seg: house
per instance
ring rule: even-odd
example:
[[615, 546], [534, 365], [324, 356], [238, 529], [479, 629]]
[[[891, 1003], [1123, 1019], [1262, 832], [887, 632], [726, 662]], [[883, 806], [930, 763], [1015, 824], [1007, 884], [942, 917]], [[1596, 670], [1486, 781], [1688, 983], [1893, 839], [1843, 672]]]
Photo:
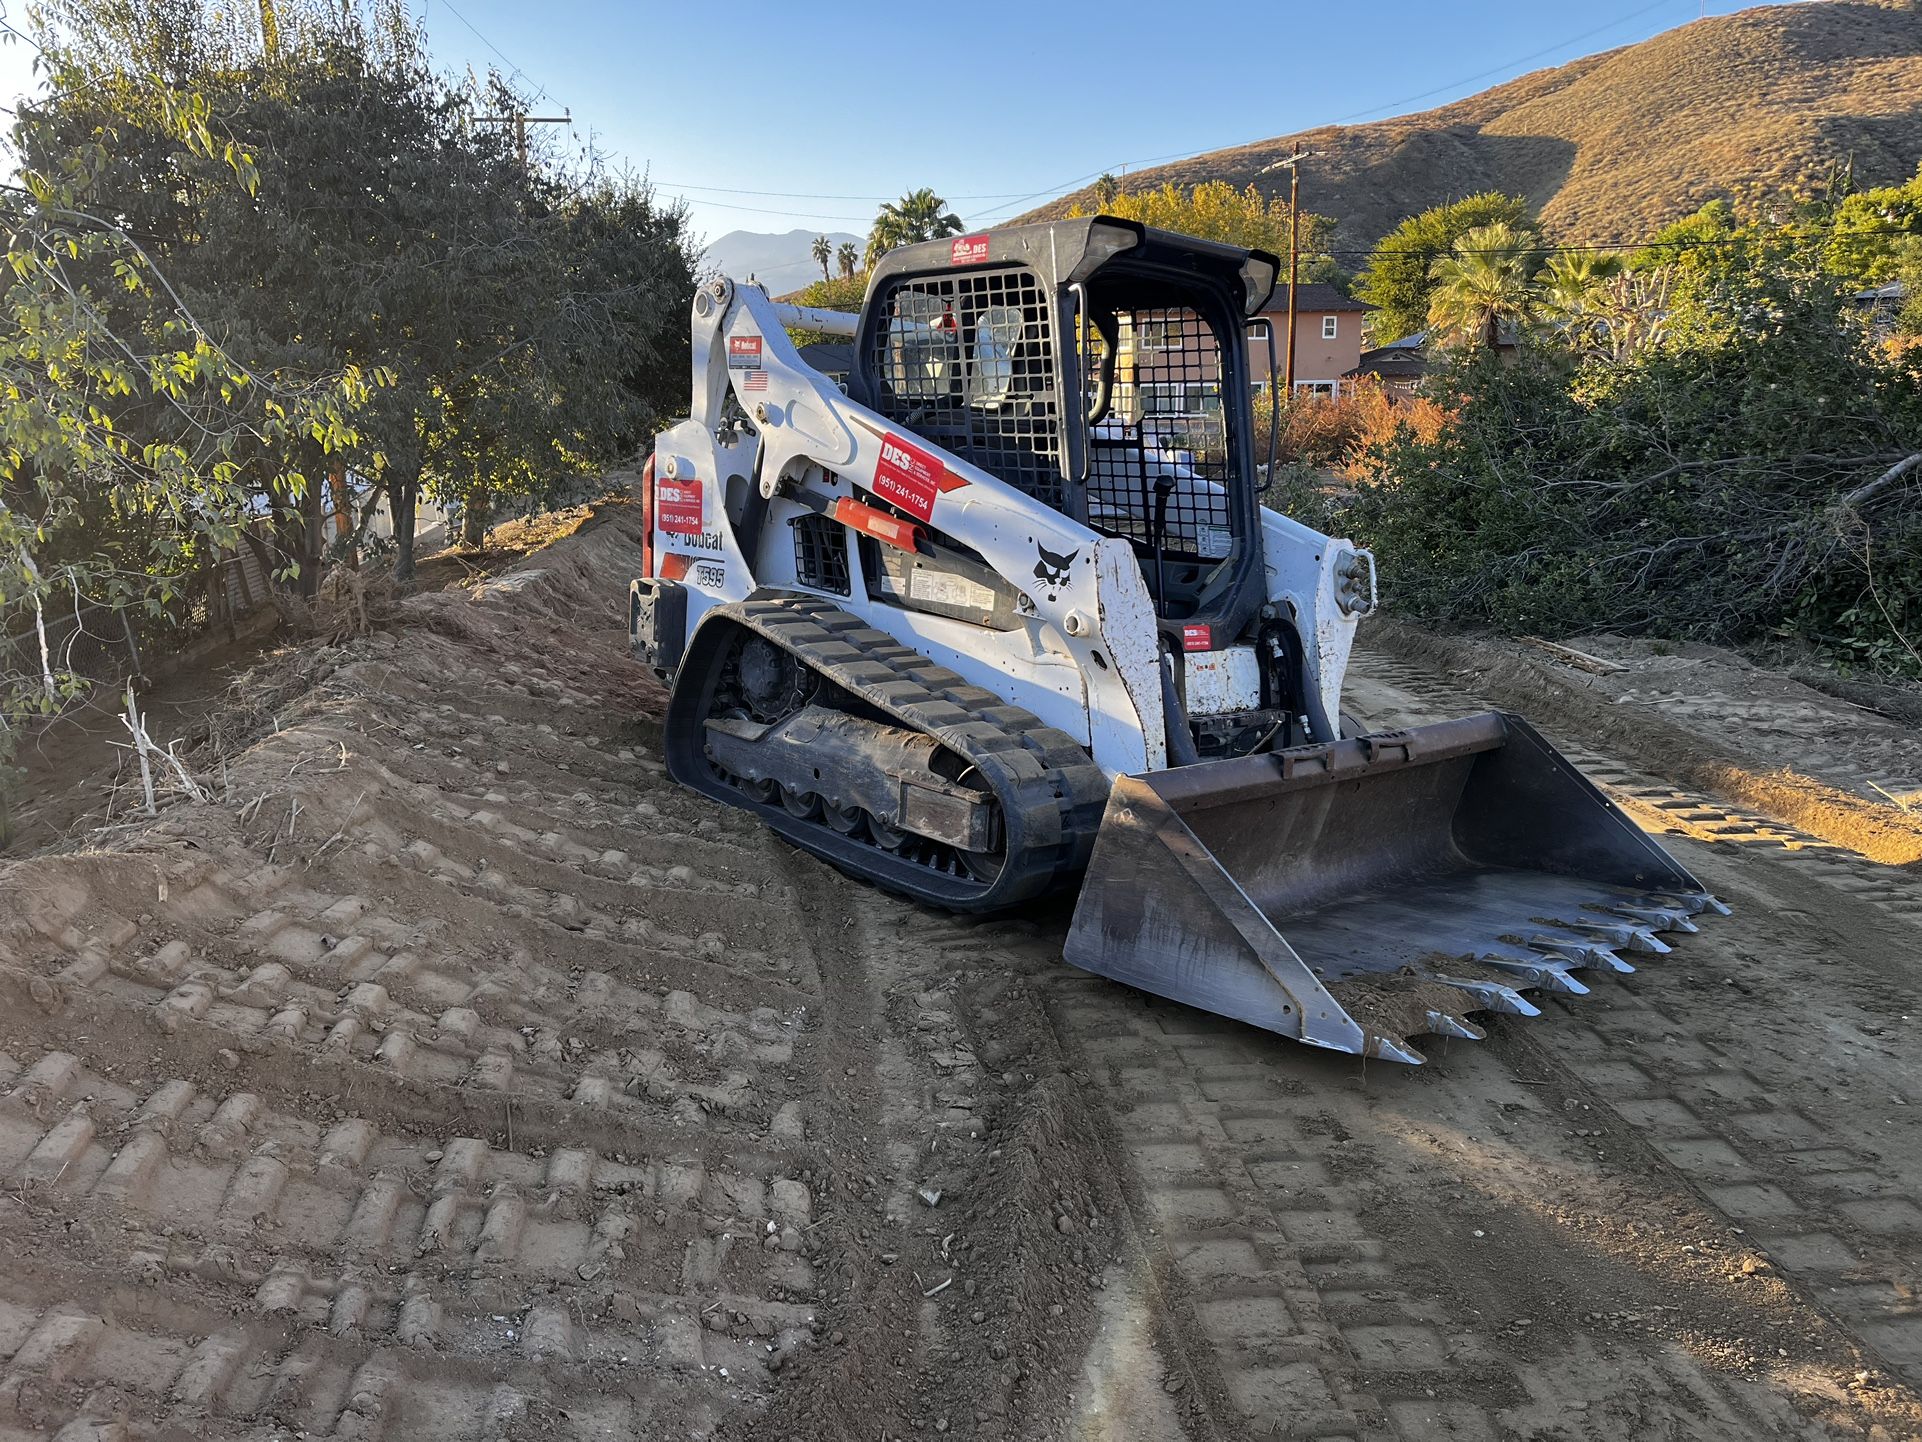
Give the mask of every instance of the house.
[[855, 345], [851, 342], [817, 342], [800, 346], [798, 350], [800, 357], [808, 366], [831, 379], [845, 393], [848, 388], [849, 378], [855, 367]]
[[[1309, 281], [1296, 287], [1294, 389], [1334, 397], [1346, 388], [1344, 378], [1360, 364], [1364, 315], [1376, 307], [1344, 295], [1331, 284]], [[1278, 384], [1287, 369], [1286, 346], [1289, 286], [1279, 284], [1261, 313], [1274, 327], [1276, 380]], [[1250, 360], [1257, 394], [1265, 393], [1268, 370], [1268, 346], [1264, 337], [1250, 339]]]
[[1413, 395], [1428, 370], [1425, 354], [1426, 331], [1419, 331], [1412, 334], [1362, 352], [1355, 366], [1343, 374], [1343, 382], [1350, 386], [1363, 381], [1378, 384], [1392, 396]]
[[[1123, 320], [1116, 359], [1114, 413], [1134, 419], [1159, 418], [1166, 422], [1214, 419], [1217, 424], [1221, 409], [1220, 374], [1213, 331], [1187, 312], [1147, 312]], [[1310, 283], [1299, 287], [1296, 318], [1295, 392], [1334, 396], [1347, 388], [1343, 377], [1360, 362], [1363, 316], [1375, 307], [1345, 296], [1330, 284]], [[1282, 285], [1258, 315], [1273, 327], [1273, 376], [1278, 385], [1286, 371], [1288, 288]], [[1257, 397], [1266, 393], [1270, 383], [1270, 345], [1266, 331], [1251, 327], [1246, 341], [1250, 382]]]
[[1849, 307], [1864, 317], [1871, 337], [1879, 341], [1886, 340], [1893, 335], [1897, 318], [1907, 302], [1908, 292], [1906, 285], [1899, 280], [1859, 291], [1847, 297]]
[[[1430, 368], [1429, 331], [1423, 329], [1363, 352], [1354, 367], [1343, 375], [1344, 386], [1350, 388], [1358, 383], [1368, 382], [1382, 386], [1392, 397], [1414, 394]], [[1513, 321], [1505, 320], [1499, 324], [1495, 351], [1502, 360], [1514, 361], [1522, 343], [1522, 331]]]

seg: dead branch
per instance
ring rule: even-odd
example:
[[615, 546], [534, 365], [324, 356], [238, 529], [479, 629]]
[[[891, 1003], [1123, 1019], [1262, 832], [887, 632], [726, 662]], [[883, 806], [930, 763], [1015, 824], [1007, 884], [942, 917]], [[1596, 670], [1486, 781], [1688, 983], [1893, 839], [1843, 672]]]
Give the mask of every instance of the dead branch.
[[1874, 480], [1845, 494], [1837, 504], [1842, 508], [1855, 509], [1872, 500], [1922, 465], [1922, 452], [1916, 452], [1899, 461]]

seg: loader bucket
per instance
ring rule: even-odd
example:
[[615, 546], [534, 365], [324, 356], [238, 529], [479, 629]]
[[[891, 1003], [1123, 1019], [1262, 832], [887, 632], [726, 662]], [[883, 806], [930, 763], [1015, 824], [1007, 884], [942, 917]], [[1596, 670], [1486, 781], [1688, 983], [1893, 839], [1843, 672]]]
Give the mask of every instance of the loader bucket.
[[1120, 778], [1113, 786], [1064, 953], [1071, 963], [1139, 988], [1326, 1048], [1419, 1064], [1410, 1034], [1482, 1037], [1466, 1012], [1538, 1013], [1522, 990], [1583, 993], [1577, 970], [1633, 971], [1622, 951], [1666, 952], [1660, 931], [1693, 931], [1696, 913], [1727, 910], [1525, 722], [1509, 714], [1490, 713], [1409, 730]]

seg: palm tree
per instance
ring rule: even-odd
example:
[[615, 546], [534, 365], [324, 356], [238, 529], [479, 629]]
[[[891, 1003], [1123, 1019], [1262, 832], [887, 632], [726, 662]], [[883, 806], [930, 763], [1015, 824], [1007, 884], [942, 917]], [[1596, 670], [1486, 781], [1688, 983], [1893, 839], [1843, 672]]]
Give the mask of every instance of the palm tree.
[[1491, 352], [1500, 345], [1504, 327], [1518, 327], [1530, 317], [1538, 300], [1531, 274], [1530, 242], [1501, 221], [1467, 230], [1455, 242], [1452, 254], [1434, 261], [1429, 273], [1434, 284], [1429, 303], [1429, 325], [1444, 341], [1486, 345]]
[[1620, 257], [1582, 250], [1553, 255], [1534, 279], [1541, 292], [1541, 307], [1544, 317], [1564, 328], [1577, 328], [1593, 313], [1597, 296], [1604, 283], [1621, 271]]
[[1106, 210], [1120, 194], [1120, 183], [1112, 173], [1104, 173], [1095, 182], [1093, 188], [1094, 199], [1098, 210]]
[[844, 279], [852, 279], [860, 259], [860, 251], [853, 242], [842, 242], [836, 254], [836, 259]]
[[890, 250], [900, 246], [957, 234], [965, 228], [959, 216], [946, 210], [946, 202], [929, 187], [921, 187], [881, 206], [868, 240], [867, 257], [871, 263]]
[[811, 253], [814, 259], [822, 267], [824, 283], [831, 278], [829, 266], [834, 252], [833, 243], [824, 235], [816, 235], [811, 246]]

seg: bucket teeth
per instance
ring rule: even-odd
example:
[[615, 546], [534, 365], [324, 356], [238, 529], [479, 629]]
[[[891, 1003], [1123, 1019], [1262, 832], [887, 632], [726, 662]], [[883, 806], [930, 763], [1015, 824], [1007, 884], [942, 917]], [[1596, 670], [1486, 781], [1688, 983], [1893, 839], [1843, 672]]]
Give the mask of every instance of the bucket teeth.
[[1658, 931], [1675, 930], [1687, 933], [1697, 933], [1699, 928], [1686, 911], [1676, 908], [1623, 904], [1610, 907], [1616, 914], [1641, 922]]
[[1487, 954], [1476, 958], [1479, 963], [1499, 970], [1515, 978], [1519, 985], [1534, 987], [1551, 992], [1573, 995], [1585, 995], [1591, 989], [1568, 974], [1571, 965], [1580, 965], [1543, 956], [1509, 957], [1496, 954]]
[[1729, 907], [1711, 894], [1704, 892], [1682, 893], [1660, 892], [1651, 894], [1638, 904], [1654, 905], [1669, 909], [1677, 909], [1692, 917], [1708, 912], [1725, 916], [1731, 914]]
[[1411, 1065], [1423, 1065], [1426, 1059], [1424, 1055], [1407, 1044], [1405, 1039], [1387, 1036], [1377, 1033], [1371, 1033], [1368, 1038], [1364, 1053], [1368, 1057], [1400, 1062]]
[[1431, 1034], [1473, 1040], [1484, 1040], [1487, 1032], [1473, 1024], [1448, 1013], [1431, 1009], [1427, 1013], [1427, 1027]]
[[1497, 983], [1456, 978], [1445, 975], [1436, 975], [1435, 980], [1463, 991], [1475, 1000], [1478, 1007], [1495, 1013], [1532, 1017], [1541, 1015], [1540, 1009], [1528, 1001], [1514, 988]]
[[1601, 939], [1613, 946], [1650, 954], [1666, 954], [1673, 949], [1660, 939], [1651, 927], [1635, 925], [1626, 920], [1611, 924], [1597, 919], [1568, 923], [1570, 929], [1585, 935]]
[[1533, 949], [1552, 959], [1564, 961], [1575, 967], [1598, 966], [1623, 974], [1632, 973], [1637, 969], [1606, 946], [1574, 936], [1537, 935], [1530, 938], [1527, 944]]

